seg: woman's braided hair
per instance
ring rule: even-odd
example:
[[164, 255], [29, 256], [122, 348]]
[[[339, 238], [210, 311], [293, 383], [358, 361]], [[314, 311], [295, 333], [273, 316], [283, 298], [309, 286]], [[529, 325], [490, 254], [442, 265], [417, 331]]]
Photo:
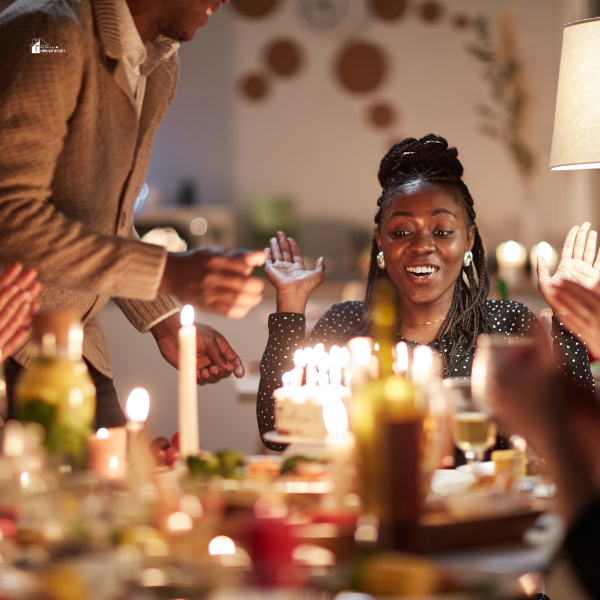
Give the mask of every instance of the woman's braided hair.
[[[463, 167], [457, 156], [457, 149], [449, 146], [444, 138], [430, 134], [420, 139], [408, 138], [393, 146], [381, 161], [378, 176], [383, 191], [377, 202], [379, 209], [375, 217], [375, 223], [379, 226], [383, 212], [399, 193], [406, 193], [406, 184], [431, 184], [455, 196], [455, 201], [465, 209], [468, 219], [468, 227], [476, 222], [472, 196], [462, 179]], [[450, 376], [462, 357], [473, 351], [478, 334], [492, 331], [487, 319], [485, 307], [490, 285], [486, 265], [485, 252], [479, 232], [476, 227], [474, 245], [472, 249], [473, 261], [469, 267], [463, 267], [456, 282], [452, 303], [439, 339], [439, 347], [445, 360], [445, 375]], [[378, 246], [374, 237], [372, 246], [367, 288], [365, 297], [363, 318], [350, 337], [370, 333], [374, 292], [384, 280], [390, 281], [388, 273], [377, 265]]]

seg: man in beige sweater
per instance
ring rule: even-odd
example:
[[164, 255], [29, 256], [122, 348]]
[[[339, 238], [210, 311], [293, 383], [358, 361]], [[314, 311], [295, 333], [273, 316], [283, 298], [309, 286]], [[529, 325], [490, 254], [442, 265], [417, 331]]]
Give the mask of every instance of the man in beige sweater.
[[[0, 15], [0, 241], [0, 268], [19, 260], [26, 268], [35, 268], [42, 286], [39, 299], [42, 309], [69, 307], [78, 311], [85, 326], [84, 355], [98, 388], [97, 427], [122, 424], [123, 418], [114, 389], [106, 345], [96, 317], [111, 297], [137, 330], [152, 332], [164, 357], [176, 367], [179, 302], [190, 303], [201, 309], [241, 318], [262, 299], [263, 281], [251, 276], [254, 267], [264, 262], [264, 253], [204, 248], [181, 254], [169, 254], [162, 248], [139, 241], [132, 222], [133, 206], [146, 177], [155, 132], [173, 96], [178, 76], [177, 42], [189, 40], [218, 7], [221, 0], [17, 0]], [[198, 340], [198, 383], [214, 382], [231, 373], [243, 375], [242, 363], [223, 337], [208, 326], [200, 326]], [[6, 364], [9, 391], [22, 366], [27, 364], [32, 349], [29, 341], [20, 346]]]

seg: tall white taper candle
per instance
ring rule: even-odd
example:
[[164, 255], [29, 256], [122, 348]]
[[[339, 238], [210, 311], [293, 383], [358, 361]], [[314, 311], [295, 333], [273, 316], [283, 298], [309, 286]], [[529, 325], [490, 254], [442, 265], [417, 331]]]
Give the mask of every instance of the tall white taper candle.
[[196, 366], [197, 362], [197, 332], [194, 322], [194, 308], [190, 305], [185, 305], [181, 312], [181, 327], [178, 334], [179, 338], [179, 392], [178, 396], [179, 412], [180, 456], [185, 459], [188, 455], [197, 455], [199, 448], [199, 432]]

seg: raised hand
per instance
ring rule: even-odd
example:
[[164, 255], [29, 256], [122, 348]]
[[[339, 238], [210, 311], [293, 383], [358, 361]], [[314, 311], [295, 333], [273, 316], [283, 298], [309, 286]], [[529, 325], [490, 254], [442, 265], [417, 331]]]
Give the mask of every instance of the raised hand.
[[226, 249], [208, 246], [183, 253], [169, 254], [163, 276], [159, 288], [160, 292], [173, 294], [184, 304], [189, 303], [198, 309], [222, 314], [232, 318], [243, 318], [254, 307], [260, 303], [264, 286], [264, 281], [252, 275], [253, 269], [264, 263], [265, 255], [264, 251], [253, 251], [237, 249]]
[[572, 331], [578, 335], [595, 357], [600, 357], [600, 283], [591, 289], [570, 281], [563, 281], [549, 291], [553, 300], [561, 309], [563, 323]]
[[6, 359], [21, 345], [28, 335], [28, 330], [32, 317], [39, 309], [39, 305], [34, 300], [42, 287], [35, 280], [37, 273], [31, 269], [24, 271], [21, 264], [16, 263], [4, 271], [0, 277], [0, 360]]
[[297, 244], [294, 239], [286, 236], [284, 232], [278, 231], [276, 236], [270, 240], [270, 248], [265, 249], [266, 256], [265, 271], [268, 279], [277, 290], [277, 312], [295, 312], [304, 313], [307, 301], [312, 291], [324, 281], [324, 261], [322, 257], [317, 260], [313, 270], [307, 269]]
[[[209, 383], [215, 383], [233, 374], [238, 378], [243, 377], [245, 371], [241, 360], [223, 336], [217, 331], [208, 325], [196, 324], [197, 330], [197, 381], [200, 386]], [[179, 355], [179, 346], [178, 335], [180, 314], [177, 313], [160, 322], [150, 330], [154, 337], [161, 353], [166, 361], [178, 369]]]
[[557, 303], [550, 287], [564, 280], [573, 281], [587, 288], [591, 288], [600, 281], [600, 253], [596, 256], [596, 247], [597, 235], [596, 231], [590, 230], [590, 222], [585, 222], [580, 226], [574, 226], [569, 232], [564, 243], [560, 261], [556, 273], [550, 277], [547, 263], [542, 257], [538, 255], [537, 265], [538, 287], [544, 298], [555, 314], [559, 313], [561, 308]]

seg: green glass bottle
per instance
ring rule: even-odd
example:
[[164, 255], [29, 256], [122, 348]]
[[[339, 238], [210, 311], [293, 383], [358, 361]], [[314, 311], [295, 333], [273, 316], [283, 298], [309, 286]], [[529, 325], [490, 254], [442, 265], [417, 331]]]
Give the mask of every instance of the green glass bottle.
[[95, 416], [96, 390], [86, 365], [82, 358], [83, 330], [81, 322], [72, 310], [43, 312], [34, 317], [32, 337], [34, 344], [31, 361], [16, 383], [15, 392], [18, 419], [24, 422], [39, 422], [46, 431], [45, 446], [49, 453], [65, 458], [80, 467], [85, 466], [86, 450], [86, 437], [91, 434]]
[[[364, 513], [377, 517], [380, 523], [380, 545], [388, 548], [413, 546], [414, 515], [417, 490], [418, 446], [420, 422], [415, 405], [415, 387], [404, 376], [394, 373], [395, 345], [397, 323], [396, 296], [391, 283], [385, 282], [375, 290], [372, 318], [372, 330], [378, 364], [378, 375], [353, 393], [351, 425], [357, 441], [361, 494]], [[411, 523], [411, 527], [404, 526], [407, 521]]]

